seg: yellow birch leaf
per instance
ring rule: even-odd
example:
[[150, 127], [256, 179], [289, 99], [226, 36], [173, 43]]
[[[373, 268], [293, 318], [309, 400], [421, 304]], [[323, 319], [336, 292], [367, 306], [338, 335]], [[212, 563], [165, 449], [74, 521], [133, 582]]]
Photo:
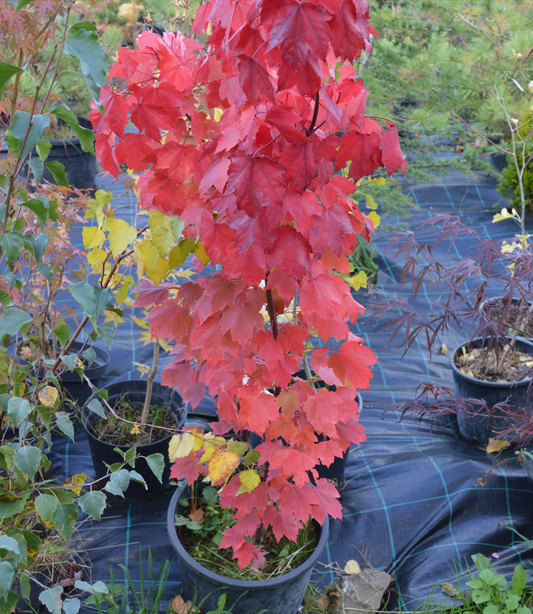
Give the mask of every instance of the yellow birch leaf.
[[139, 248], [142, 260], [144, 265], [144, 269], [148, 272], [153, 272], [157, 271], [157, 263], [159, 258], [159, 254], [156, 247], [152, 243], [148, 238], [144, 238], [139, 244]]
[[63, 486], [74, 492], [78, 496], [80, 495], [82, 487], [88, 477], [83, 474], [76, 474], [63, 482]]
[[380, 217], [375, 211], [371, 211], [368, 215], [369, 218], [371, 219], [374, 226], [374, 228], [378, 228], [380, 224]]
[[174, 460], [178, 458], [184, 458], [195, 452], [203, 447], [203, 438], [197, 433], [197, 429], [192, 430], [179, 435], [174, 435], [169, 442], [169, 459]]
[[133, 246], [133, 254], [134, 260], [137, 266], [137, 276], [139, 280], [143, 277], [144, 273], [144, 262], [142, 257], [142, 253], [139, 245], [136, 242]]
[[104, 243], [106, 238], [104, 233], [101, 229], [96, 226], [92, 227], [84, 227], [82, 231], [83, 240], [84, 248], [88, 250], [96, 248], [101, 248]]
[[195, 240], [191, 238], [186, 238], [179, 242], [177, 246], [173, 248], [169, 255], [169, 265], [171, 269], [176, 268], [182, 265], [185, 261], [189, 254], [193, 253], [195, 249]]
[[195, 249], [195, 254], [204, 266], [208, 264], [210, 260], [205, 251], [205, 248], [203, 244], [204, 243], [198, 242]]
[[176, 238], [175, 238], [171, 228], [171, 219], [168, 217], [163, 215], [160, 211], [155, 210], [150, 212], [150, 225], [152, 237], [152, 241], [159, 253], [160, 257], [164, 258], [176, 244]]
[[237, 468], [240, 463], [240, 457], [233, 453], [218, 449], [213, 452], [213, 453], [208, 465], [208, 474], [213, 484], [225, 479], [227, 477]]
[[203, 447], [204, 449], [204, 453], [201, 458], [201, 462], [208, 462], [210, 461], [214, 451], [219, 449], [226, 444], [226, 440], [220, 436], [215, 436], [209, 432], [204, 435]]
[[359, 574], [361, 571], [359, 564], [354, 560], [352, 559], [347, 562], [344, 569], [345, 573], [351, 575]]
[[39, 399], [43, 405], [45, 405], [49, 407], [53, 407], [58, 397], [58, 391], [55, 387], [51, 386], [46, 386], [45, 388], [39, 391], [38, 395]]
[[378, 204], [375, 201], [372, 196], [368, 195], [364, 195], [366, 196], [366, 207], [369, 209], [375, 210], [378, 208]]
[[256, 470], [246, 470], [239, 473], [239, 478], [241, 482], [241, 485], [237, 491], [237, 495], [246, 492], [250, 493], [257, 487], [261, 480], [259, 475]]
[[118, 219], [114, 219], [110, 227], [108, 238], [112, 253], [115, 258], [125, 251], [129, 245], [137, 236], [137, 229], [131, 226], [124, 220]]
[[508, 442], [504, 440], [497, 440], [493, 438], [489, 438], [489, 442], [486, 449], [486, 452], [490, 454], [493, 453], [498, 452], [502, 450], [508, 446]]
[[93, 271], [101, 272], [101, 266], [105, 261], [108, 253], [104, 249], [98, 248], [91, 250], [87, 255], [87, 260], [91, 267]]

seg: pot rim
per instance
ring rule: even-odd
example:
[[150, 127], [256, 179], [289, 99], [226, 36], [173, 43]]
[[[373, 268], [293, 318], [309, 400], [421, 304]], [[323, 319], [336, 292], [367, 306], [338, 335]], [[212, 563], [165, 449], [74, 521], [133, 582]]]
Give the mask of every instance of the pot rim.
[[[483, 342], [483, 337], [476, 337], [460, 344], [450, 353], [450, 364], [454, 375], [462, 379], [475, 384], [487, 386], [489, 388], [503, 389], [504, 388], [517, 388], [527, 384], [529, 386], [533, 378], [533, 375], [517, 382], [492, 382], [483, 380], [469, 376], [460, 371], [455, 364], [454, 360], [456, 355], [462, 348], [467, 346], [472, 343], [480, 341]], [[521, 337], [515, 339], [531, 347], [531, 354], [533, 357], [533, 341], [529, 339]], [[511, 337], [501, 337], [498, 339], [505, 339], [509, 341]]]
[[[88, 438], [98, 442], [103, 445], [112, 448], [117, 448], [125, 452], [132, 447], [132, 445], [126, 445], [112, 444], [102, 440], [95, 436], [88, 427], [88, 415], [95, 414], [87, 407], [92, 398], [92, 395], [81, 409], [81, 414], [82, 424]], [[183, 410], [180, 417], [179, 409], [174, 411], [170, 406], [169, 409], [176, 417], [176, 431], [182, 427], [185, 422], [187, 413], [184, 409], [185, 405], [181, 405]], [[150, 443], [137, 446], [137, 450], [141, 452], [147, 448], [157, 444], [161, 444], [170, 440], [174, 433], [170, 433], [162, 439]], [[112, 385], [136, 383], [142, 382], [146, 385], [148, 380], [138, 379], [132, 380], [123, 380], [112, 382], [101, 388], [108, 390]], [[181, 395], [173, 389], [163, 385], [158, 382], [153, 382], [153, 384], [172, 391], [172, 393], [177, 395], [181, 400]]]
[[300, 566], [286, 574], [265, 580], [238, 580], [218, 574], [206, 568], [189, 555], [179, 540], [174, 522], [175, 509], [185, 487], [178, 487], [171, 498], [167, 514], [167, 528], [171, 543], [177, 552], [178, 558], [182, 558], [198, 574], [211, 581], [233, 589], [251, 590], [271, 588], [282, 584], [289, 583], [294, 579], [303, 575], [314, 567], [327, 543], [329, 528], [329, 518], [327, 514], [323, 524], [320, 528], [320, 536], [318, 544], [313, 552]]

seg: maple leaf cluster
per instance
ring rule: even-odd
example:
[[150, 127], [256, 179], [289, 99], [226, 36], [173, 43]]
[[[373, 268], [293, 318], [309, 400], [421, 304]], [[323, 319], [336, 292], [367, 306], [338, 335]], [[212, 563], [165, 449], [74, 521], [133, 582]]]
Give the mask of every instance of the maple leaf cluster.
[[[265, 438], [258, 448], [263, 479], [251, 492], [239, 493], [238, 473], [224, 482], [221, 502], [235, 510], [236, 524], [227, 531], [220, 547], [232, 547], [241, 567], [259, 555], [256, 546], [244, 539], [271, 525], [276, 537], [294, 538], [310, 515], [322, 523], [326, 515], [342, 516], [336, 489], [325, 480], [308, 481], [318, 462], [328, 465], [352, 444], [365, 439], [358, 420], [357, 389], [368, 389], [376, 356], [348, 328], [363, 311], [341, 274], [351, 272], [347, 257], [354, 249], [359, 235], [368, 240], [374, 225], [351, 198], [358, 180], [384, 166], [388, 174], [405, 167], [395, 124], [387, 121], [384, 128], [374, 119], [364, 116], [367, 94], [351, 63], [369, 46], [368, 6], [366, 0], [209, 0], [200, 7], [194, 23], [194, 32], [211, 32], [207, 46], [179, 33], [141, 33], [137, 49], [121, 50], [109, 77], [120, 85], [104, 86], [99, 106], [90, 114], [96, 133], [96, 151], [105, 168], [117, 177], [120, 162], [141, 174], [138, 184], [141, 207], [179, 216], [185, 223], [185, 237], [200, 238], [212, 264], [220, 265], [215, 273], [177, 287], [142, 282], [137, 288], [137, 306], [155, 305], [149, 315], [152, 336], [173, 341], [173, 362], [163, 372], [163, 384], [177, 386], [186, 401], [196, 406], [208, 391], [216, 400], [219, 420], [213, 427], [216, 435], [249, 431]], [[173, 475], [193, 482], [204, 470], [201, 449], [175, 461]], [[310, 365], [318, 377], [332, 388], [318, 389], [298, 376], [310, 337], [320, 338], [325, 346], [311, 351]], [[296, 302], [296, 316], [278, 323], [278, 316]], [[348, 167], [347, 177], [336, 173]], [[334, 338], [336, 350], [326, 346]], [[137, 130], [126, 130], [130, 121]]]

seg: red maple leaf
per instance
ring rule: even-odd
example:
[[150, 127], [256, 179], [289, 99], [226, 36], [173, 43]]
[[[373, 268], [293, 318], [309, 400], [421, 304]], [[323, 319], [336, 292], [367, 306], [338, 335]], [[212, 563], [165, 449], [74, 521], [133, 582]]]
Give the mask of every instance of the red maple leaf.
[[366, 48], [366, 42], [369, 38], [368, 9], [368, 5], [365, 0], [347, 0], [343, 0], [340, 10], [335, 12], [330, 24], [333, 46], [335, 54], [351, 62], [361, 54]]
[[344, 134], [341, 140], [341, 145], [337, 153], [335, 164], [339, 168], [344, 168], [349, 160], [351, 163], [348, 176], [355, 182], [364, 177], [372, 175], [381, 164], [382, 158], [382, 153], [380, 149], [380, 135], [374, 132], [367, 134], [355, 130], [351, 130]]
[[311, 515], [322, 525], [327, 514], [334, 518], [342, 519], [342, 507], [339, 502], [340, 495], [334, 485], [329, 482], [325, 479], [321, 478], [321, 479], [316, 480], [316, 486], [313, 492], [318, 500], [318, 505], [311, 505]]
[[203, 450], [183, 458], [179, 458], [174, 460], [171, 468], [170, 477], [180, 480], [183, 479], [187, 480], [188, 484], [194, 484], [203, 470], [203, 464], [199, 462], [200, 454]]
[[333, 206], [325, 210], [319, 215], [313, 215], [313, 226], [311, 230], [309, 240], [315, 254], [321, 255], [329, 249], [335, 255], [340, 255], [344, 248], [346, 243], [345, 238], [345, 234], [353, 234], [353, 229], [348, 216], [342, 207], [335, 203]]
[[286, 105], [278, 105], [280, 106], [270, 108], [266, 115], [266, 121], [277, 128], [282, 135], [289, 143], [296, 144], [309, 141], [303, 129], [298, 129], [298, 126], [303, 127], [303, 121], [300, 115], [294, 112], [290, 106]]
[[246, 154], [236, 153], [232, 158], [228, 173], [228, 179], [225, 194], [235, 193], [237, 197], [237, 205], [251, 216], [258, 214], [261, 208], [271, 203], [278, 204], [282, 202], [286, 185], [282, 174], [285, 167], [263, 156], [251, 156]]
[[115, 150], [116, 159], [120, 163], [126, 163], [129, 168], [137, 172], [141, 172], [148, 167], [148, 163], [145, 158], [152, 153], [155, 144], [152, 139], [145, 135], [133, 133], [126, 133], [120, 141]]
[[264, 320], [257, 305], [249, 301], [243, 300], [239, 300], [231, 309], [227, 309], [223, 314], [220, 323], [221, 330], [224, 335], [229, 330], [233, 340], [243, 346], [252, 339], [253, 329], [262, 330], [264, 326]]
[[128, 121], [128, 100], [121, 94], [117, 94], [110, 86], [106, 85], [101, 89], [100, 103], [104, 108], [104, 119], [100, 123], [99, 128], [102, 129], [102, 125], [113, 132], [118, 136], [122, 136]]
[[[306, 524], [310, 516], [313, 505], [318, 505], [319, 501], [316, 493], [308, 483], [306, 483], [299, 487], [294, 484], [288, 484], [281, 493], [280, 504], [281, 507], [286, 507], [291, 510], [291, 514], [298, 520]], [[290, 505], [286, 505], [290, 500]]]
[[269, 261], [269, 267], [281, 266], [288, 275], [292, 277], [299, 283], [307, 273], [310, 268], [311, 264], [309, 244], [303, 236], [290, 226], [284, 225], [279, 230], [278, 237], [272, 249]]
[[402, 176], [406, 169], [406, 164], [400, 145], [396, 124], [387, 122], [387, 127], [381, 139], [380, 148], [382, 152], [383, 163], [389, 176], [393, 174], [400, 167]]
[[170, 299], [161, 305], [152, 309], [147, 317], [150, 323], [152, 338], [157, 338], [167, 339], [170, 341], [176, 340], [180, 341], [183, 337], [187, 335], [190, 321], [190, 315], [188, 311], [176, 304], [175, 300]]
[[267, 100], [274, 103], [274, 89], [267, 70], [254, 58], [247, 55], [239, 55], [239, 78], [242, 89], [248, 99], [256, 108], [262, 101]]
[[105, 170], [107, 170], [113, 177], [117, 178], [120, 173], [120, 168], [114, 151], [115, 141], [115, 134], [109, 134], [102, 132], [97, 132], [95, 136], [95, 149], [97, 158], [101, 163]]
[[314, 154], [313, 143], [304, 143], [288, 147], [283, 154], [281, 160], [286, 169], [284, 176], [289, 182], [291, 181], [298, 188], [304, 191], [318, 174], [317, 166], [315, 162]]
[[133, 293], [139, 294], [138, 295], [135, 300], [135, 306], [142, 307], [147, 307], [153, 305], [161, 305], [168, 297], [171, 284], [167, 283], [163, 283], [157, 286], [149, 280], [143, 279], [133, 289]]
[[349, 385], [357, 389], [368, 389], [369, 381], [373, 376], [370, 366], [375, 365], [378, 361], [373, 351], [369, 348], [363, 345], [358, 341], [348, 341], [343, 343], [339, 351], [335, 351], [330, 354], [328, 361], [329, 366], [331, 367], [340, 381]]

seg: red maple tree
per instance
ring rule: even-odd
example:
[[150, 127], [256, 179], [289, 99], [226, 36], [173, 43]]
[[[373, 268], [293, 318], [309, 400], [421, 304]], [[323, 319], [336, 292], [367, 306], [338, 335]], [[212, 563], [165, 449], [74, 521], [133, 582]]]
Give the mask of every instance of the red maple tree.
[[[99, 159], [115, 177], [122, 162], [139, 173], [140, 206], [180, 217], [185, 223], [185, 237], [200, 238], [216, 272], [178, 288], [144, 282], [138, 288], [137, 305], [155, 305], [150, 314], [152, 335], [174, 342], [173, 361], [163, 372], [163, 384], [178, 387], [185, 400], [196, 406], [208, 391], [216, 399], [219, 421], [212, 426], [216, 435], [253, 432], [266, 439], [258, 447], [261, 482], [245, 493], [238, 472], [220, 478], [222, 503], [235, 511], [236, 524], [226, 532], [220, 547], [231, 547], [242, 568], [259, 554], [256, 546], [245, 539], [270, 526], [276, 537], [294, 538], [310, 516], [323, 523], [325, 516], [342, 517], [336, 489], [324, 479], [308, 482], [318, 462], [327, 465], [365, 437], [358, 419], [357, 388], [367, 389], [376, 357], [348, 327], [363, 312], [340, 273], [350, 273], [348, 258], [361, 235], [368, 240], [373, 230], [372, 221], [360, 211], [352, 198], [358, 180], [384, 166], [389, 175], [405, 166], [395, 124], [364, 116], [367, 94], [351, 63], [370, 45], [367, 0], [209, 0], [200, 7], [193, 26], [196, 33], [211, 32], [206, 46], [179, 33], [141, 33], [136, 50], [121, 50], [109, 77], [121, 84], [103, 88], [100, 104], [91, 114]], [[201, 449], [175, 461], [171, 475], [193, 482], [205, 470]], [[318, 377], [335, 389], [318, 389], [298, 376], [306, 351], [311, 353], [310, 364]], [[295, 300], [298, 305], [295, 318], [278, 319]], [[326, 347], [309, 350], [308, 339], [320, 338]], [[129, 120], [138, 131], [125, 132]], [[347, 177], [335, 173], [348, 166]]]

